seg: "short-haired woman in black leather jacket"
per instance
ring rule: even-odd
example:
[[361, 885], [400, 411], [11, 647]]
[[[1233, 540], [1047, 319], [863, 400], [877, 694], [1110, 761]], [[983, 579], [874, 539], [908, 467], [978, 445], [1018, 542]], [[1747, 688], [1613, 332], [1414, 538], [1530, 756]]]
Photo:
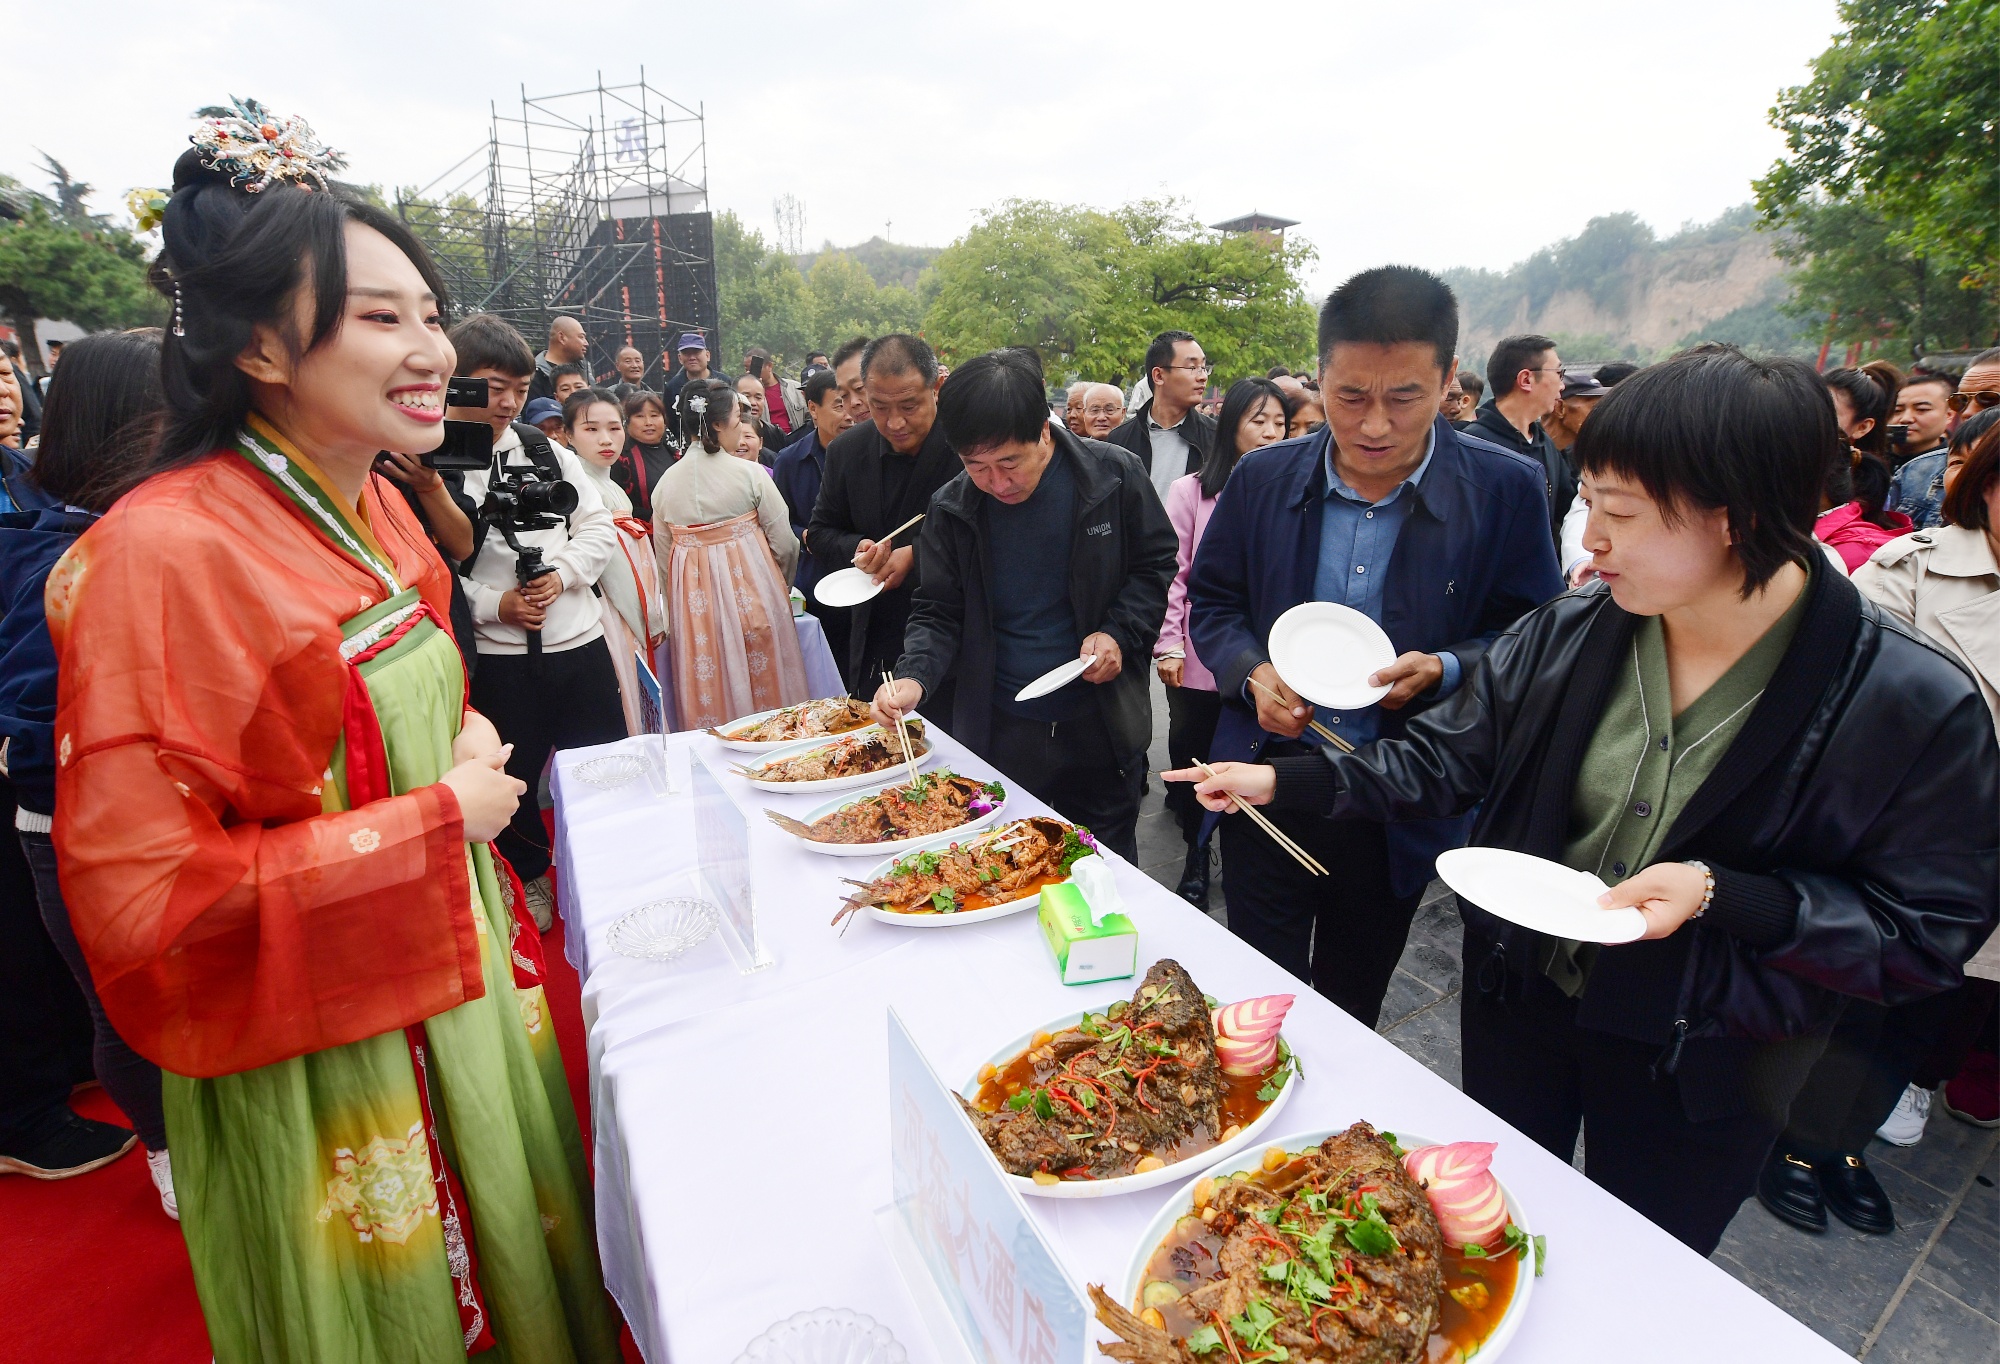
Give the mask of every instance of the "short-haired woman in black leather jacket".
[[1897, 1003], [1951, 988], [2000, 915], [2000, 748], [1976, 684], [1952, 658], [1860, 597], [1811, 540], [1823, 472], [1841, 454], [1831, 403], [1809, 367], [1706, 346], [1634, 375], [1598, 405], [1575, 450], [1590, 515], [1585, 541], [1600, 579], [1531, 613], [1495, 642], [1464, 687], [1410, 724], [1406, 737], [1339, 753], [1179, 772], [1211, 810], [1239, 800], [1376, 820], [1444, 817], [1481, 805], [1471, 842], [1552, 858], [1613, 883], [1601, 904], [1638, 907], [1649, 925], [1644, 940], [1616, 947], [1564, 942], [1514, 926], [1464, 901], [1466, 990], [1461, 1012], [1465, 1091], [1566, 1161], [1585, 1127], [1587, 1175], [1702, 1254], [1711, 1252], [1744, 1197], [1847, 998]]

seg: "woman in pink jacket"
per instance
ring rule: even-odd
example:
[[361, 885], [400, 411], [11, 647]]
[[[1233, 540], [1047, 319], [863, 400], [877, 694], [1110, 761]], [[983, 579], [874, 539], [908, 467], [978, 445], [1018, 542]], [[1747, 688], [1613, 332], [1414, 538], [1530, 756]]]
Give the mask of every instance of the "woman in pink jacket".
[[[1194, 556], [1218, 496], [1237, 462], [1247, 453], [1285, 438], [1289, 414], [1284, 395], [1274, 382], [1263, 378], [1246, 378], [1229, 388], [1218, 415], [1214, 449], [1204, 457], [1198, 470], [1173, 481], [1166, 496], [1166, 510], [1179, 538], [1178, 569], [1170, 590], [1166, 616], [1154, 653], [1156, 667], [1167, 690], [1169, 713], [1168, 748], [1173, 766], [1185, 766], [1194, 758], [1205, 758], [1216, 728], [1220, 704], [1213, 675], [1192, 652], [1188, 639], [1188, 578]], [[1169, 785], [1165, 801], [1180, 823], [1189, 852], [1177, 893], [1199, 908], [1206, 910], [1212, 853], [1200, 834], [1204, 812], [1185, 785]]]

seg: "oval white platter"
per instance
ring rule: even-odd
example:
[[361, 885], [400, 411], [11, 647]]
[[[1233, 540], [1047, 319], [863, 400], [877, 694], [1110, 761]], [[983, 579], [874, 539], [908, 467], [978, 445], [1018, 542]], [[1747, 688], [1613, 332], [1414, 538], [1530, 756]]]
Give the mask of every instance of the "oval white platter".
[[716, 739], [721, 746], [734, 751], [767, 755], [802, 744], [814, 744], [880, 729], [878, 724], [870, 724], [834, 735], [766, 741], [752, 741], [722, 737], [739, 730], [749, 728], [770, 718], [784, 708], [772, 708], [736, 719], [717, 727]]
[[[745, 779], [756, 789], [779, 794], [806, 794], [842, 791], [870, 785], [880, 785], [895, 778], [897, 773], [903, 773], [906, 780], [908, 767], [899, 756], [896, 764], [892, 767], [835, 778], [809, 781], [770, 781], [745, 774]], [[778, 760], [798, 756], [840, 741], [850, 736], [842, 735], [834, 738], [800, 741], [765, 754], [759, 763], [745, 764], [747, 768]], [[915, 765], [920, 770], [936, 761], [937, 750], [933, 747], [915, 758]], [[892, 751], [900, 750], [892, 736], [889, 744]]]
[[[1232, 1138], [1198, 1154], [1149, 1172], [1101, 1180], [1064, 1180], [1052, 1185], [1039, 1184], [1029, 1177], [1008, 1175], [1022, 1195], [1037, 1197], [1079, 1199], [1101, 1198], [1144, 1191], [1199, 1175], [1206, 1163], [1235, 1154], [1260, 1141], [1289, 1101], [1301, 1078], [1296, 1066], [1286, 1074], [1284, 1086], [1257, 1119]], [[1053, 1034], [1078, 1024], [1084, 1013], [1075, 1011], [1032, 1030], [995, 1052], [983, 1063], [1002, 1068], [1028, 1048], [1037, 1034]], [[979, 1087], [976, 1069], [961, 1093], [971, 1102]], [[1086, 1011], [1103, 1016], [1111, 1001]]]
[[[906, 913], [870, 905], [863, 908], [869, 916], [882, 922], [902, 927], [929, 929], [960, 927], [1006, 917], [1037, 908], [1041, 897], [1040, 889], [1024, 897], [978, 910], [947, 913]], [[960, 840], [960, 831], [956, 830], [918, 842], [903, 853], [887, 858], [869, 870], [862, 880], [870, 883], [887, 875], [895, 862], [915, 851], [943, 849]]]
[[[993, 809], [949, 830], [897, 840], [850, 844], [825, 842], [799, 837], [800, 844], [808, 850], [826, 855], [850, 857], [889, 854], [892, 860], [901, 853], [929, 846], [944, 846], [998, 819], [1006, 808], [1009, 799], [1004, 796]], [[895, 780], [881, 785], [872, 791], [841, 795], [818, 806], [800, 818], [805, 824], [813, 824], [846, 806], [908, 783], [907, 771], [901, 771]]]
[[[1168, 1199], [1142, 1234], [1127, 1269], [1121, 1303], [1129, 1307], [1138, 1299], [1147, 1264], [1181, 1217], [1193, 1214], [1191, 1194]], [[1293, 1154], [1317, 1145], [1346, 1128], [1330, 1128], [1284, 1134], [1259, 1143], [1255, 1151], [1240, 1150], [1199, 1172], [1204, 1178], [1218, 1178], [1239, 1172], [1253, 1172], [1259, 1168], [1264, 1150], [1274, 1146]], [[1532, 1253], [1518, 1264], [1515, 1291], [1499, 1323], [1478, 1348], [1475, 1358], [1482, 1364], [1496, 1358], [1517, 1331], [1526, 1310], [1535, 1277]], [[1533, 1234], [1520, 1203], [1504, 1181], [1499, 1181], [1510, 1219], [1526, 1233]], [[1406, 1153], [1439, 1143], [1425, 1137], [1397, 1131], [1395, 1137]]]

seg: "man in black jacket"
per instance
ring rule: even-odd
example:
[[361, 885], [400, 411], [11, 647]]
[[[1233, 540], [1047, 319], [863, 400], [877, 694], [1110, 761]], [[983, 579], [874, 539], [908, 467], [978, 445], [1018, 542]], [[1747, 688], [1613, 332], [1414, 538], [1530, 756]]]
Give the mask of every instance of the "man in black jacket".
[[1163, 503], [1171, 482], [1187, 473], [1198, 472], [1205, 455], [1215, 440], [1215, 422], [1198, 410], [1211, 369], [1199, 343], [1186, 331], [1166, 331], [1153, 340], [1144, 360], [1152, 394], [1145, 405], [1105, 439], [1129, 451], [1139, 460]]
[[869, 696], [902, 651], [904, 628], [919, 578], [912, 530], [891, 541], [883, 538], [925, 509], [934, 493], [959, 472], [959, 465], [936, 422], [938, 363], [928, 344], [913, 335], [891, 334], [871, 340], [860, 353], [859, 378], [870, 417], [830, 442], [807, 539], [822, 574], [858, 566], [884, 585], [883, 592], [853, 609], [843, 672], [850, 690], [857, 696]]
[[1551, 535], [1555, 539], [1576, 490], [1577, 477], [1568, 460], [1541, 425], [1562, 398], [1563, 373], [1554, 342], [1543, 335], [1519, 335], [1501, 339], [1486, 365], [1491, 396], [1480, 406], [1466, 432], [1535, 461], [1542, 467], [1548, 488]]
[[[1026, 348], [980, 355], [959, 368], [940, 392], [938, 421], [964, 469], [934, 496], [917, 548], [921, 576], [894, 682], [876, 692], [875, 712], [886, 724], [913, 709], [956, 669], [956, 698], [947, 727], [954, 736], [1128, 860], [1136, 860], [1136, 821], [1152, 716], [1145, 662], [1160, 630], [1176, 565], [1177, 537], [1143, 471], [1126, 453], [1050, 424], [1040, 361]], [[1019, 690], [1054, 668], [1085, 656], [1094, 659], [1080, 678], [1039, 699], [1016, 700]]]

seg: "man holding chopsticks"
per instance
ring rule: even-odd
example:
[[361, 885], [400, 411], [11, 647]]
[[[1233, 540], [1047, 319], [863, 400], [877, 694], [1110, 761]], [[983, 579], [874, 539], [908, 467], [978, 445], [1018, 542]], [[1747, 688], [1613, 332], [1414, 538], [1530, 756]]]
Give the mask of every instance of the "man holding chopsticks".
[[[1309, 724], [1352, 745], [1402, 733], [1405, 720], [1450, 694], [1501, 630], [1563, 589], [1546, 523], [1546, 491], [1539, 465], [1454, 430], [1439, 412], [1456, 367], [1457, 303], [1444, 282], [1416, 268], [1387, 267], [1356, 274], [1328, 296], [1319, 318], [1320, 382], [1328, 419], [1324, 429], [1244, 456], [1219, 499], [1189, 576], [1190, 636], [1198, 656], [1216, 676], [1223, 706], [1209, 762], [1266, 760], [1326, 741]], [[1373, 1027], [1438, 852], [1464, 843], [1470, 818], [1382, 824], [1273, 812], [1273, 824], [1330, 873], [1322, 877], [1242, 814], [1221, 820], [1225, 892], [1231, 931]], [[1365, 710], [1315, 713], [1271, 666], [1268, 642], [1272, 624], [1290, 607], [1313, 600], [1337, 602], [1366, 614], [1386, 631], [1399, 656], [1366, 681], [1390, 692]]]
[[[895, 676], [877, 691], [873, 708], [886, 726], [931, 697], [947, 675], [957, 680], [949, 715], [930, 712], [955, 737], [1127, 860], [1136, 860], [1136, 822], [1152, 724], [1147, 661], [1163, 620], [1177, 556], [1177, 538], [1143, 467], [1127, 452], [1050, 424], [1041, 363], [1030, 349], [988, 352], [960, 366], [939, 391], [938, 423], [963, 469], [933, 497], [917, 542], [918, 586]], [[1028, 685], [1086, 658], [1080, 675], [1038, 697]]]
[[959, 472], [959, 464], [936, 427], [939, 366], [931, 347], [919, 337], [891, 333], [869, 342], [861, 354], [860, 369], [868, 416], [828, 444], [820, 489], [806, 538], [821, 574], [858, 567], [884, 586], [880, 594], [853, 607], [847, 656], [840, 660], [845, 681], [854, 696], [872, 695], [883, 671], [896, 663], [918, 579], [914, 530], [891, 534], [924, 511], [934, 492]]

